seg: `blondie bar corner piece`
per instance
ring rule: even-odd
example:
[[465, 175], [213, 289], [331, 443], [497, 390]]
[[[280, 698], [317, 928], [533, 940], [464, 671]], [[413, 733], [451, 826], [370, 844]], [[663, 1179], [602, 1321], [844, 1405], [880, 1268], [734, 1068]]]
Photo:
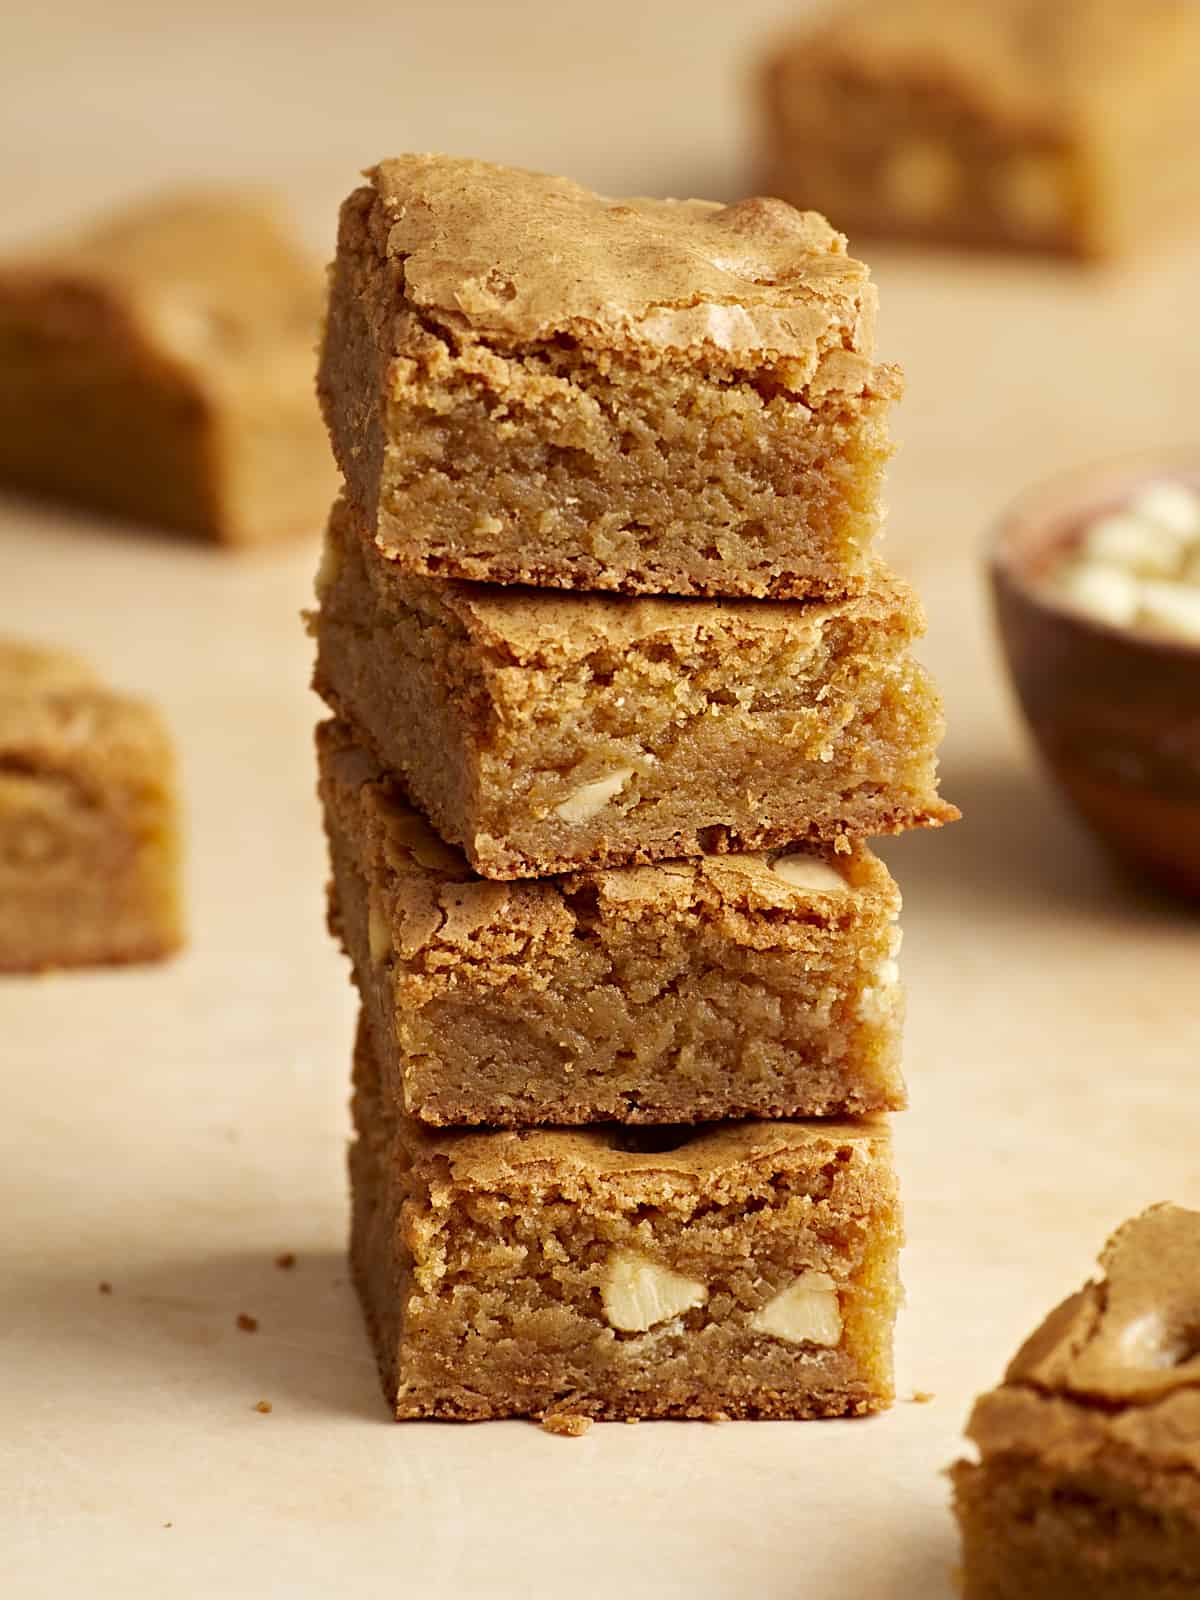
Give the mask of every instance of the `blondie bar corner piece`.
[[376, 1038], [385, 1100], [430, 1124], [681, 1123], [724, 1118], [841, 1115], [900, 1109], [907, 1099], [900, 1069], [899, 892], [883, 864], [863, 845], [839, 854], [830, 848], [715, 857], [509, 883], [480, 880], [459, 853], [442, 842], [342, 724], [326, 723], [318, 731], [320, 786], [332, 862], [330, 926], [346, 949]]
[[849, 599], [771, 604], [655, 597], [633, 602], [622, 596], [494, 588], [411, 576], [380, 554], [359, 516], [344, 499], [332, 511], [318, 584], [316, 688], [333, 710], [353, 724], [380, 760], [402, 777], [413, 799], [484, 876], [503, 879], [719, 852], [780, 847], [799, 840], [832, 841], [942, 824], [959, 814], [937, 795], [937, 748], [944, 728], [940, 696], [910, 650], [925, 621], [914, 591], [877, 565], [868, 587]]
[[1200, 57], [1200, 7], [1188, 0], [923, 0], [854, 0], [796, 25], [767, 49], [757, 84], [760, 143], [759, 179], [770, 192], [817, 207], [855, 239], [886, 237], [1089, 259], [1144, 247], [1147, 237], [1200, 216], [1200, 118], [1196, 114], [1196, 64]]
[[494, 583], [679, 595], [842, 596], [867, 582], [889, 444], [886, 413], [901, 386], [898, 371], [874, 362], [875, 291], [866, 267], [846, 254], [846, 241], [818, 215], [762, 198], [727, 206], [696, 200], [608, 199], [563, 178], [445, 156], [407, 155], [380, 163], [343, 206], [318, 388], [348, 492], [389, 556], [413, 573]]
[[66, 653], [0, 639], [0, 973], [154, 960], [172, 954], [183, 943], [179, 823], [174, 754], [158, 712], [142, 701], [102, 688], [87, 665]]
[[1200, 1212], [1159, 1204], [1122, 1226], [1100, 1256], [1104, 1275], [1064, 1301], [1031, 1337], [1010, 1365], [1002, 1385], [977, 1401], [967, 1432], [978, 1451], [979, 1461], [960, 1461], [952, 1470], [955, 1506], [963, 1538], [964, 1600], [1196, 1600], [1200, 1581]]
[[432, 1130], [392, 1113], [380, 1093], [379, 1071], [365, 1022], [360, 1018], [355, 1065], [355, 1142], [351, 1150], [352, 1264], [387, 1395], [398, 1419], [429, 1417], [468, 1420], [563, 1413], [598, 1418], [799, 1418], [866, 1414], [890, 1404], [900, 1219], [885, 1122], [742, 1123], [638, 1133], [609, 1127], [508, 1131]]
[[244, 191], [179, 190], [98, 221], [88, 229], [0, 258], [0, 484], [225, 545], [244, 546], [318, 531], [337, 476], [312, 389], [312, 352], [321, 317], [322, 279], [319, 265], [293, 239], [270, 196]]

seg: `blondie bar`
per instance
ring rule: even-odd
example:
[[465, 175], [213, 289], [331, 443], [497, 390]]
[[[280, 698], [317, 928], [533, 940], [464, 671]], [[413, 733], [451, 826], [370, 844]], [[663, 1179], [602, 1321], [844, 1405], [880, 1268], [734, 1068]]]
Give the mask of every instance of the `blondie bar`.
[[891, 1337], [898, 1295], [897, 1260], [901, 1226], [885, 1122], [747, 1123], [709, 1127], [431, 1131], [395, 1113], [380, 1089], [368, 1031], [361, 1022], [356, 1054], [355, 1141], [351, 1152], [352, 1262], [389, 1402], [398, 1418], [435, 1417], [464, 1420], [550, 1414], [600, 1417], [812, 1417], [875, 1412], [892, 1399]]
[[869, 590], [845, 601], [778, 604], [549, 593], [410, 577], [379, 553], [343, 502], [333, 513], [319, 584], [317, 689], [404, 784], [444, 837], [461, 846], [478, 872], [499, 879], [724, 851], [778, 847], [802, 839], [831, 840], [938, 824], [958, 814], [937, 795], [935, 751], [942, 732], [940, 697], [908, 649], [924, 623], [913, 591], [880, 571]]
[[97, 686], [88, 668], [71, 656], [21, 645], [0, 644], [0, 972], [146, 960], [170, 954], [181, 942], [177, 824], [172, 752], [159, 718], [149, 706]]
[[825, 1115], [900, 1108], [905, 1098], [898, 1058], [902, 1003], [897, 970], [899, 894], [885, 867], [864, 848], [716, 857], [508, 884], [478, 879], [460, 855], [437, 838], [340, 724], [327, 722], [318, 731], [322, 796], [332, 856], [331, 926], [348, 951], [374, 1032], [389, 1103], [429, 1123], [679, 1122], [732, 1117]]
[[1183, 0], [860, 0], [795, 29], [772, 49], [759, 82], [763, 181], [774, 193], [820, 208], [854, 236], [890, 234], [917, 239], [1091, 256], [1141, 244], [1147, 233], [1200, 212], [1200, 99], [1194, 90], [1200, 50], [1200, 7]]
[[1001, 1387], [978, 1400], [967, 1432], [979, 1450], [980, 1462], [960, 1462], [953, 1470], [956, 1507], [964, 1538], [965, 1600], [1195, 1600], [1200, 1582], [1200, 1213], [1165, 1205], [1152, 1208], [1120, 1229], [1100, 1257], [1105, 1275], [1060, 1305], [1017, 1354]]
[[0, 262], [0, 483], [228, 544], [249, 544], [317, 528], [335, 485], [335, 473], [312, 390], [312, 351], [320, 318], [321, 274], [258, 197], [214, 194], [186, 194], [149, 203], [43, 248]]
[[889, 444], [885, 414], [900, 385], [897, 371], [873, 362], [874, 286], [825, 219], [772, 200], [752, 199], [727, 207], [702, 201], [610, 200], [560, 178], [448, 157], [411, 155], [381, 163], [343, 206], [318, 388], [348, 489], [388, 554], [411, 572], [511, 584], [678, 594], [768, 596], [841, 595], [867, 582]]

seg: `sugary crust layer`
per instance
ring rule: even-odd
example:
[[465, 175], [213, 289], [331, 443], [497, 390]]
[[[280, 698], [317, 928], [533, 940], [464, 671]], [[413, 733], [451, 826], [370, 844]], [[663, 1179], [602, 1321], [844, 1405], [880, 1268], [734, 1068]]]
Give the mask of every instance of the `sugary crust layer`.
[[708, 347], [749, 360], [787, 356], [799, 363], [799, 381], [809, 382], [825, 354], [833, 351], [872, 352], [875, 298], [866, 267], [846, 255], [846, 240], [817, 215], [772, 200], [750, 199], [728, 207], [697, 200], [606, 199], [565, 178], [443, 156], [409, 155], [380, 163], [369, 175], [388, 223], [387, 256], [403, 261], [406, 295], [413, 304], [463, 335], [509, 345], [566, 335], [586, 342], [685, 351]]

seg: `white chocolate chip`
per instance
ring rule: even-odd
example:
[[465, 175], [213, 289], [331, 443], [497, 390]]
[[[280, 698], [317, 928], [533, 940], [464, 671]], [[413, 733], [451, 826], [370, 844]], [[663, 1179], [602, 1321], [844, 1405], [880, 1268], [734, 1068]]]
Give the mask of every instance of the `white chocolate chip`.
[[689, 1310], [703, 1306], [708, 1298], [708, 1289], [703, 1283], [664, 1267], [633, 1251], [618, 1248], [610, 1258], [601, 1290], [602, 1301], [609, 1325], [622, 1332], [644, 1332], [659, 1323], [671, 1320]]
[[476, 518], [473, 530], [476, 534], [491, 535], [499, 533], [503, 530], [504, 523], [496, 516], [489, 514], [482, 514]]
[[1200, 494], [1184, 484], [1167, 480], [1159, 480], [1148, 485], [1131, 501], [1129, 509], [1131, 513], [1162, 528], [1184, 540], [1200, 539]]
[[797, 853], [776, 858], [771, 864], [771, 870], [789, 886], [823, 892], [847, 892], [851, 887], [836, 869], [821, 859], [804, 853]]
[[1135, 620], [1139, 603], [1138, 580], [1129, 572], [1116, 568], [1086, 562], [1065, 569], [1057, 575], [1056, 585], [1063, 597], [1077, 609], [1098, 620], [1116, 626], [1127, 626]]
[[913, 138], [901, 145], [891, 156], [883, 173], [883, 186], [889, 201], [904, 216], [918, 220], [926, 220], [945, 210], [952, 200], [959, 181], [957, 162], [947, 146], [927, 139]]
[[555, 808], [556, 815], [566, 822], [576, 823], [588, 820], [599, 813], [609, 802], [615, 798], [634, 774], [634, 768], [622, 768], [578, 788]]
[[1183, 542], [1178, 534], [1161, 525], [1129, 512], [1116, 512], [1098, 519], [1088, 530], [1083, 543], [1083, 553], [1089, 562], [1097, 562], [1124, 569], [1139, 576], [1166, 577], [1178, 572], [1183, 552]]
[[1141, 586], [1140, 614], [1144, 621], [1190, 642], [1200, 642], [1200, 590], [1188, 584], [1146, 580]]
[[383, 964], [391, 953], [392, 947], [391, 931], [383, 913], [373, 898], [368, 902], [368, 940], [370, 959], [376, 965]]
[[792, 1343], [809, 1343], [827, 1347], [834, 1347], [840, 1342], [843, 1326], [836, 1285], [829, 1273], [810, 1271], [799, 1275], [792, 1284], [777, 1294], [751, 1318], [751, 1330]]

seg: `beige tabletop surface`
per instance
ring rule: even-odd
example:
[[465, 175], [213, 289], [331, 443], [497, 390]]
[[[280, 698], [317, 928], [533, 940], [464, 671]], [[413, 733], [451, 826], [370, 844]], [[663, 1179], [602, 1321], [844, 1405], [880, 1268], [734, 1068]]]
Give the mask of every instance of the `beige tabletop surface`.
[[[1034, 478], [1110, 453], [1195, 440], [1200, 360], [1194, 308], [1200, 248], [1184, 245], [1104, 273], [871, 253], [883, 292], [882, 345], [908, 369], [887, 551], [924, 591], [931, 619], [925, 652], [946, 693], [945, 789], [966, 813], [958, 827], [886, 847], [905, 894], [911, 1109], [896, 1125], [909, 1225], [896, 1409], [865, 1423], [606, 1426], [571, 1441], [524, 1424], [396, 1426], [388, 1421], [343, 1261], [351, 988], [323, 927], [324, 859], [313, 792], [308, 644], [298, 621], [316, 560], [316, 537], [276, 556], [237, 560], [12, 500], [0, 503], [0, 631], [62, 640], [165, 706], [181, 746], [189, 817], [190, 950], [167, 968], [0, 982], [0, 1594], [16, 1596], [660, 1596], [828, 1599], [951, 1595], [957, 1547], [941, 1470], [957, 1455], [966, 1410], [1048, 1306], [1081, 1279], [1111, 1225], [1158, 1198], [1200, 1206], [1196, 1075], [1200, 1047], [1200, 919], [1116, 879], [1032, 765], [1002, 680], [981, 587], [980, 542], [1004, 502]], [[336, 203], [363, 164], [405, 149], [445, 149], [563, 170], [613, 191], [731, 195], [747, 186], [743, 90], [746, 53], [785, 6], [678, 0], [535, 3], [164, 5], [49, 1], [9, 11], [0, 59], [0, 241], [180, 176], [262, 176], [281, 184], [314, 242], [328, 249]]]

